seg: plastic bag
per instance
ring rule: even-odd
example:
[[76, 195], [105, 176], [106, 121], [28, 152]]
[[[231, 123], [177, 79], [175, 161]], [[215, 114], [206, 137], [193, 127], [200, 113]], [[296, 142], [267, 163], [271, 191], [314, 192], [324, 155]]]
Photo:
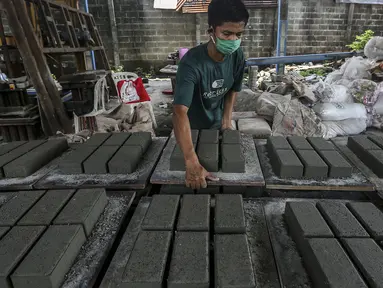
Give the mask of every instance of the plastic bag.
[[351, 84], [349, 91], [351, 95], [355, 101], [356, 102], [364, 104], [366, 106], [373, 106], [377, 100], [377, 96], [375, 93], [376, 87], [377, 89], [377, 84], [374, 82], [369, 80], [363, 79], [357, 79], [359, 80], [354, 80]]
[[371, 79], [371, 74], [369, 71], [370, 68], [372, 68], [370, 61], [360, 56], [356, 57], [349, 58], [341, 67], [339, 72], [343, 74], [343, 78], [353, 81], [353, 80], [362, 79]]
[[338, 121], [347, 119], [358, 118], [367, 119], [367, 113], [366, 109], [363, 104], [355, 103], [319, 103], [314, 106], [313, 109], [318, 116], [324, 121]]
[[268, 92], [263, 92], [259, 97], [256, 103], [256, 111], [258, 115], [260, 115], [265, 116], [268, 120], [272, 121], [275, 111], [275, 110], [278, 104], [279, 103], [285, 99], [291, 100], [291, 96], [289, 95], [284, 96], [284, 95], [270, 93]]
[[381, 37], [377, 36], [370, 39], [365, 46], [364, 50], [364, 54], [370, 59], [376, 61], [378, 61], [383, 60], [383, 37]]
[[322, 81], [320, 81], [313, 86], [312, 89], [314, 93], [319, 100], [324, 103], [339, 102], [352, 103], [353, 101], [352, 97], [351, 96], [348, 92], [348, 88], [342, 85], [337, 85], [331, 84], [331, 85]]
[[332, 84], [337, 85], [342, 85], [348, 88], [350, 88], [352, 81], [351, 81], [347, 79], [341, 79], [336, 81]]
[[359, 134], [366, 130], [367, 126], [366, 119], [345, 119], [347, 120], [335, 121], [323, 121], [322, 123], [326, 128], [327, 132], [326, 130], [325, 138], [333, 138], [337, 136], [340, 136], [355, 135]]
[[378, 99], [377, 100], [373, 107], [373, 114], [376, 114], [383, 115], [383, 82], [381, 82], [377, 87], [374, 93], [374, 98]]
[[338, 71], [334, 71], [328, 74], [324, 82], [328, 84], [332, 84], [337, 81], [341, 79], [342, 79], [343, 75], [343, 73], [341, 73], [341, 72], [337, 70]]
[[117, 83], [117, 87], [118, 93], [120, 97], [124, 104], [130, 104], [134, 103], [150, 101], [150, 98], [144, 86], [141, 78], [138, 78], [134, 80], [122, 80]]

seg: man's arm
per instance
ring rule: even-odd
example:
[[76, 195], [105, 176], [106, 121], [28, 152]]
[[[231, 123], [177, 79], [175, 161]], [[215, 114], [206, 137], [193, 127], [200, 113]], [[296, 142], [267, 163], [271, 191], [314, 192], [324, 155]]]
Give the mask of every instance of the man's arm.
[[226, 94], [224, 102], [224, 110], [222, 124], [222, 129], [232, 129], [232, 124], [231, 124], [233, 108], [238, 93], [232, 90], [231, 90]]

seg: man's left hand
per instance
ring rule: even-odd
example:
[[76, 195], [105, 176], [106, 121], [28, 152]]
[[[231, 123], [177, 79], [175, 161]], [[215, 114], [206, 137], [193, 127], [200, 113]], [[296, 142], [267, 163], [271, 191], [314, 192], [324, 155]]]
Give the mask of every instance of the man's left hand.
[[221, 129], [224, 130], [233, 130], [233, 129], [232, 125], [231, 120], [226, 121], [224, 120], [222, 121], [222, 125]]

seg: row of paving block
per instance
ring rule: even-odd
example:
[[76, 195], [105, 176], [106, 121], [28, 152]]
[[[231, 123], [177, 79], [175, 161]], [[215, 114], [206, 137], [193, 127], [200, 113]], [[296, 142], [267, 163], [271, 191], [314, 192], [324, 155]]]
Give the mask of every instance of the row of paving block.
[[300, 202], [286, 202], [285, 217], [290, 233], [295, 241], [304, 261], [307, 270], [313, 282], [315, 287], [383, 287], [383, 252], [380, 242], [383, 238], [383, 213], [373, 204], [369, 202], [351, 202], [347, 203], [330, 201], [320, 201], [315, 204], [307, 201]]
[[309, 137], [291, 136], [286, 138], [281, 136], [276, 136], [268, 138], [267, 145], [268, 154], [271, 164], [276, 175], [282, 178], [290, 178], [299, 179], [301, 178], [310, 179], [343, 178], [351, 177], [352, 172], [352, 167], [348, 161], [336, 150], [333, 144], [321, 138], [315, 137]]
[[8, 200], [0, 206], [0, 287], [13, 288], [48, 288], [59, 287], [86, 240], [90, 235], [94, 226], [103, 212], [108, 200], [104, 189], [83, 189], [77, 191], [71, 190], [25, 191], [2, 195]]
[[210, 195], [223, 194], [240, 194], [246, 198], [257, 197], [261, 197], [263, 194], [263, 187], [241, 186], [214, 186], [208, 185], [208, 187], [195, 190], [184, 185], [161, 185], [160, 194], [174, 195], [197, 194], [206, 194]]

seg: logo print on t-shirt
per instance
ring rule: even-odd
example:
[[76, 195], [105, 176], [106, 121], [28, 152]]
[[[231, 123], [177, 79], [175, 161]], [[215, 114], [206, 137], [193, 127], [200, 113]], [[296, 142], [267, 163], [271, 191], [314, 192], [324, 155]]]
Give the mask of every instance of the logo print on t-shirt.
[[220, 80], [215, 80], [212, 84], [212, 88], [215, 89], [217, 89], [223, 87], [224, 81], [224, 79], [218, 79]]

